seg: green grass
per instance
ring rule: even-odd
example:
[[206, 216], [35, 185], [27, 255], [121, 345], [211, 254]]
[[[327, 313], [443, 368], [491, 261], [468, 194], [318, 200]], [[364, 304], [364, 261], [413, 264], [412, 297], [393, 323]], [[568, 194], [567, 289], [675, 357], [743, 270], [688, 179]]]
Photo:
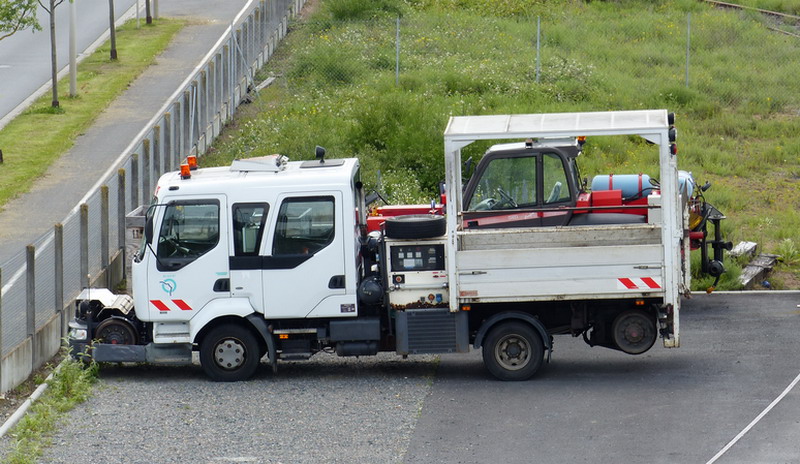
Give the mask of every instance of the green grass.
[[118, 61], [109, 61], [109, 44], [104, 45], [79, 65], [77, 78], [78, 96], [69, 98], [69, 79], [64, 79], [59, 84], [60, 107], [55, 109], [50, 106], [52, 98], [49, 92], [35, 102], [29, 110], [16, 118], [0, 131], [0, 148], [3, 152], [4, 161], [0, 166], [0, 205], [4, 205], [11, 198], [30, 189], [33, 182], [42, 175], [59, 156], [71, 148], [75, 139], [93, 123], [96, 117], [144, 71], [166, 47], [185, 22], [176, 20], [162, 19], [152, 25], [135, 29], [135, 20], [118, 29], [117, 36]]
[[[232, 158], [282, 153], [293, 159], [311, 159], [315, 145], [326, 146], [331, 157], [360, 157], [365, 183], [371, 187], [380, 182], [384, 191], [399, 193], [391, 202], [429, 201], [443, 176], [442, 133], [450, 115], [526, 113], [666, 108], [677, 113], [679, 168], [693, 172], [696, 181], [713, 183], [705, 197], [728, 215], [724, 230], [728, 239], [758, 241], [762, 251], [775, 252], [783, 239], [796, 237], [800, 222], [800, 85], [796, 39], [771, 32], [750, 15], [712, 8], [694, 0], [597, 2], [513, 0], [498, 3], [487, 0], [412, 0], [392, 4], [401, 14], [401, 71], [399, 85], [394, 84], [395, 15], [387, 0], [375, 8], [334, 16], [345, 0], [328, 0], [308, 24], [297, 24], [264, 73], [284, 77], [266, 90], [215, 146], [203, 164], [228, 164]], [[581, 159], [583, 175], [644, 172], [658, 177], [654, 147], [633, 138], [591, 138]], [[536, 83], [535, 28], [537, 14], [542, 19], [542, 57], [540, 82]], [[692, 25], [689, 83], [686, 87], [686, 30], [689, 11]], [[488, 144], [479, 142], [464, 149], [464, 157], [480, 157]], [[338, 21], [337, 16], [359, 20]]]
[[728, 3], [735, 3], [740, 5], [763, 9], [787, 14], [800, 15], [800, 4], [795, 0], [737, 0]]
[[40, 458], [45, 447], [49, 445], [50, 437], [66, 413], [87, 399], [91, 392], [91, 387], [97, 377], [97, 367], [95, 363], [87, 366], [68, 357], [54, 374], [45, 393], [31, 407], [27, 413], [13, 429], [10, 433], [12, 444], [11, 450], [6, 456], [3, 462], [7, 464], [20, 464], [35, 463]]

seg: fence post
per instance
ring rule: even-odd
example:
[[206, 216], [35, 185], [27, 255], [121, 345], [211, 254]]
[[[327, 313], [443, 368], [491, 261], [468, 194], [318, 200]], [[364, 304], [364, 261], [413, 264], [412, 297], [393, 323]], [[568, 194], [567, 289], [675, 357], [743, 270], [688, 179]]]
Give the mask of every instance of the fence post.
[[202, 137], [203, 141], [203, 154], [209, 144], [209, 142], [206, 137], [208, 116], [208, 75], [206, 70], [201, 70], [198, 87], [199, 95], [197, 99], [198, 111], [198, 156], [200, 146], [199, 141]]
[[233, 99], [231, 88], [231, 59], [230, 46], [227, 44], [223, 46], [223, 58], [221, 64], [223, 68], [221, 72], [223, 83], [222, 89], [223, 101], [225, 105], [224, 123], [231, 117], [230, 106]]
[[685, 74], [686, 72], [685, 79], [686, 87], [689, 88], [689, 76], [690, 54], [690, 47], [691, 25], [691, 12], [687, 12], [687, 25], [686, 48], [686, 57]]
[[241, 47], [242, 59], [244, 67], [248, 67], [249, 57], [248, 55], [250, 46], [249, 41], [250, 35], [249, 18], [242, 23], [241, 28], [241, 33], [239, 45]]
[[105, 274], [105, 288], [112, 288], [111, 276], [109, 265], [110, 258], [109, 256], [110, 234], [109, 215], [109, 189], [107, 185], [102, 185], [100, 189], [101, 197], [100, 231], [101, 261], [101, 269]]
[[197, 100], [198, 88], [198, 81], [194, 79], [190, 85], [189, 97], [190, 95], [189, 104], [189, 112], [188, 125], [189, 129], [188, 134], [188, 139], [187, 154], [192, 154], [193, 148], [197, 146], [199, 135], [195, 133], [195, 130], [198, 120], [197, 116], [198, 112]]
[[131, 203], [132, 201], [131, 209], [137, 208], [141, 203], [139, 199], [139, 180], [138, 157], [138, 153], [131, 154]]
[[183, 125], [182, 121], [183, 113], [181, 100], [174, 103], [174, 112], [175, 116], [173, 122], [173, 136], [175, 157], [173, 158], [174, 166], [180, 165], [181, 156], [184, 151], [183, 140]]
[[80, 204], [80, 258], [81, 288], [87, 288], [90, 286], [89, 271], [89, 243], [88, 218], [89, 206], [85, 203]]
[[398, 16], [396, 20], [396, 67], [395, 71], [396, 77], [396, 86], [399, 86], [399, 80], [400, 58], [400, 17]]
[[26, 246], [26, 304], [26, 324], [27, 334], [31, 341], [31, 351], [32, 355], [31, 359], [32, 365], [32, 369], [36, 369], [37, 353], [35, 335], [36, 330], [35, 305], [35, 297], [36, 293], [35, 288], [35, 246], [31, 244]]
[[[243, 89], [241, 87], [241, 81], [243, 61], [241, 57], [241, 42], [242, 32], [241, 28], [236, 30], [233, 38], [234, 42], [232, 52], [234, 65], [233, 70], [234, 81], [233, 85], [234, 89], [234, 99], [231, 110], [232, 116], [235, 109], [239, 106], [239, 102], [244, 95]], [[235, 92], [237, 87], [239, 87], [239, 93]]]
[[182, 104], [183, 110], [183, 117], [182, 122], [183, 132], [182, 136], [183, 140], [183, 150], [182, 157], [187, 156], [191, 153], [191, 123], [192, 114], [191, 107], [191, 96], [189, 90], [184, 90], [183, 95], [183, 100]]
[[118, 234], [118, 249], [120, 249], [122, 253], [122, 278], [127, 280], [126, 267], [126, 233], [125, 220], [126, 216], [125, 199], [125, 193], [126, 171], [123, 169], [118, 169], [118, 204], [117, 208]]
[[152, 190], [151, 189], [151, 163], [150, 142], [149, 138], [145, 138], [142, 142], [143, 149], [142, 170], [142, 202], [146, 204]]
[[215, 123], [216, 115], [219, 109], [217, 102], [217, 78], [216, 55], [210, 60], [208, 67], [209, 76], [207, 82], [208, 82], [209, 120], [211, 127], [212, 138], [217, 136], [218, 134]]
[[541, 58], [540, 54], [541, 46], [541, 17], [537, 15], [537, 27], [536, 50], [536, 84], [540, 83], [541, 63]]
[[164, 158], [164, 172], [169, 172], [173, 170], [173, 159], [172, 126], [172, 118], [170, 113], [166, 112], [164, 116], [164, 142], [163, 146]]
[[54, 274], [55, 281], [54, 285], [55, 309], [56, 313], [59, 314], [59, 320], [61, 324], [61, 337], [66, 336], [67, 331], [66, 322], [64, 316], [63, 285], [64, 279], [63, 256], [63, 225], [59, 223], [54, 226]]
[[157, 180], [163, 172], [163, 166], [164, 166], [162, 153], [161, 148], [161, 126], [156, 124], [153, 128], [153, 164], [155, 179]]

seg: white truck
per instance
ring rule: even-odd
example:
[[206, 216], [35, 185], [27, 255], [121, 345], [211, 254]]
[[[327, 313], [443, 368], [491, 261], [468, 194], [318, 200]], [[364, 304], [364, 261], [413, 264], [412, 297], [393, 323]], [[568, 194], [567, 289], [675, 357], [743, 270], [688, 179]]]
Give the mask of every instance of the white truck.
[[[636, 355], [647, 351], [660, 336], [665, 347], [680, 346], [680, 296], [689, 292], [689, 250], [693, 245], [702, 249], [704, 270], [718, 276], [722, 273], [721, 213], [706, 203], [690, 175], [678, 171], [672, 116], [665, 110], [451, 117], [445, 133], [446, 205], [385, 206], [369, 212], [357, 159], [326, 159], [318, 146], [316, 160], [290, 162], [282, 155], [236, 160], [228, 167], [187, 169], [161, 176], [146, 216], [142, 244], [132, 263], [133, 298], [101, 289], [85, 289], [76, 301], [69, 340], [74, 352], [101, 362], [190, 363], [195, 350], [206, 374], [216, 381], [236, 381], [251, 377], [263, 360], [277, 370], [278, 360], [303, 360], [320, 351], [333, 351], [342, 356], [364, 356], [392, 350], [399, 355], [460, 352], [481, 348], [488, 372], [503, 380], [528, 380], [550, 356], [554, 334], [582, 335], [586, 342]], [[643, 175], [597, 176], [590, 192], [577, 167], [584, 136], [641, 136], [658, 151], [660, 183]], [[515, 140], [490, 147], [467, 182], [462, 179], [461, 148], [477, 140]], [[707, 225], [715, 226], [712, 240]]]

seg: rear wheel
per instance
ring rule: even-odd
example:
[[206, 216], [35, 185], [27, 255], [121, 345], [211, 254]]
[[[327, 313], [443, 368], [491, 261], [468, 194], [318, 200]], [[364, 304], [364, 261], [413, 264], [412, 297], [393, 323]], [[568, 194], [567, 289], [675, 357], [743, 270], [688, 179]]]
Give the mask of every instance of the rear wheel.
[[203, 339], [200, 346], [200, 360], [205, 373], [214, 381], [232, 382], [249, 379], [255, 372], [260, 362], [260, 347], [254, 334], [245, 327], [234, 324], [225, 324], [212, 329]]
[[514, 381], [527, 380], [537, 372], [543, 363], [544, 349], [542, 338], [534, 328], [527, 324], [520, 322], [505, 322], [495, 327], [489, 332], [483, 345], [483, 356], [484, 364], [491, 374], [501, 380]]
[[613, 341], [618, 348], [622, 351], [629, 354], [641, 354], [649, 350], [653, 345], [657, 338], [657, 332], [654, 318], [650, 316], [642, 311], [634, 310], [623, 312], [616, 317], [612, 326], [612, 333]]

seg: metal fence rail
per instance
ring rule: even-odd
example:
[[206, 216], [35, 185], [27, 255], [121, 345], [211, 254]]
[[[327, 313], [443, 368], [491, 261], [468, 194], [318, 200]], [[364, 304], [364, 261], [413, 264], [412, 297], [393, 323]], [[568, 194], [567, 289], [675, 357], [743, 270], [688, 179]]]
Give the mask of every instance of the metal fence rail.
[[286, 33], [289, 19], [298, 13], [306, 0], [251, 0], [244, 8], [196, 68], [84, 198], [52, 231], [0, 266], [0, 391], [4, 392], [16, 386], [59, 349], [71, 312], [63, 309], [87, 285], [114, 286], [124, 277], [125, 243], [125, 213], [148, 201], [159, 175], [176, 168], [188, 154], [202, 155], [252, 87], [255, 71], [265, 64]]

